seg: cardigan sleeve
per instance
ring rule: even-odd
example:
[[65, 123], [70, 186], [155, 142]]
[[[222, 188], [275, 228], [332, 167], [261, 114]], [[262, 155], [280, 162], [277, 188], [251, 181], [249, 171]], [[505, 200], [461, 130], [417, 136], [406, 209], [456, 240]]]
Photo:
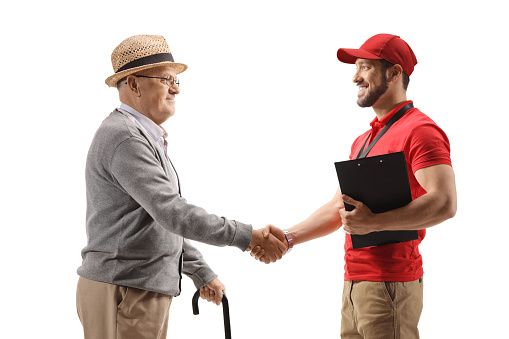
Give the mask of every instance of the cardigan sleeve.
[[217, 278], [217, 274], [213, 271], [205, 261], [202, 255], [197, 248], [194, 247], [189, 240], [184, 240], [184, 244], [183, 265], [183, 273], [190, 277], [194, 284], [197, 289], [205, 286], [210, 283], [213, 279]]
[[132, 136], [118, 145], [113, 154], [110, 165], [111, 174], [126, 193], [130, 195], [140, 206], [146, 210], [157, 223], [168, 230], [185, 238], [217, 246], [233, 246], [245, 251], [249, 245], [252, 234], [252, 226], [208, 213], [202, 208], [189, 203], [183, 198], [178, 193], [172, 186], [164, 171], [147, 142], [141, 138]]

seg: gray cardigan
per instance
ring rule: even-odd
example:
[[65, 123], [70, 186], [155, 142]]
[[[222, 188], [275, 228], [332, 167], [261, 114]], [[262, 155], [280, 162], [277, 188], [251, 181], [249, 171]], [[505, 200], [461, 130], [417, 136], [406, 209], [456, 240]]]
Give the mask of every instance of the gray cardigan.
[[86, 164], [87, 215], [86, 219], [87, 245], [82, 251], [83, 264], [78, 269], [78, 274], [84, 278], [119, 285], [127, 286], [177, 296], [180, 292], [181, 273], [188, 275], [199, 289], [218, 276], [206, 264], [199, 251], [190, 244], [189, 239], [217, 246], [234, 246], [244, 251], [249, 245], [252, 234], [252, 226], [210, 214], [201, 208], [190, 204], [180, 196], [168, 162], [161, 149], [140, 127], [116, 109], [103, 122], [97, 131], [90, 147]]

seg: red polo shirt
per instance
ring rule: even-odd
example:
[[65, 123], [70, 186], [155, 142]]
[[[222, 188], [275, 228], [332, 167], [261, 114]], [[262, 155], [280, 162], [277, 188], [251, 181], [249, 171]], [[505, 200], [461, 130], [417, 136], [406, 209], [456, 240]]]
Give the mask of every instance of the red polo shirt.
[[[367, 157], [402, 151], [405, 153], [410, 184], [413, 199], [416, 199], [427, 192], [420, 186], [414, 175], [417, 170], [434, 165], [441, 164], [451, 165], [449, 140], [446, 135], [431, 119], [416, 108], [412, 108], [405, 113], [378, 141], [369, 153]], [[358, 249], [353, 249], [350, 235], [346, 234], [345, 249], [345, 280], [390, 281], [399, 281], [404, 282], [416, 280], [423, 275], [422, 258], [419, 252], [418, 246], [425, 237], [426, 230], [419, 230], [419, 239], [401, 243]], [[356, 139], [352, 146], [350, 159], [355, 159], [368, 135], [371, 131], [370, 139], [366, 145], [367, 146], [397, 111], [411, 101], [406, 101], [394, 109], [381, 119], [375, 118], [371, 123], [371, 128]]]

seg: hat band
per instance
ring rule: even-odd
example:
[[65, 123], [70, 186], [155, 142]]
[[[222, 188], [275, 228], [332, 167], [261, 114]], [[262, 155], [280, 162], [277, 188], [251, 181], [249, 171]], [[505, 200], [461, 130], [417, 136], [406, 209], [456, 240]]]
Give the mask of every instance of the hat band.
[[175, 62], [171, 53], [160, 53], [158, 54], [151, 55], [134, 60], [126, 64], [117, 70], [115, 73], [118, 73], [125, 70], [146, 65], [158, 63], [166, 61]]

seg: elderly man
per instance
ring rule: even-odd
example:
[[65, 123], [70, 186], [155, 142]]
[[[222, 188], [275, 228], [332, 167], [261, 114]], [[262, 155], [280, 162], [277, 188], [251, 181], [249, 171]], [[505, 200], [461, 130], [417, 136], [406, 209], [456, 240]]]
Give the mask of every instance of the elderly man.
[[111, 60], [115, 74], [106, 79], [106, 85], [118, 88], [121, 105], [105, 119], [95, 134], [88, 154], [86, 166], [87, 215], [86, 224], [88, 243], [82, 251], [83, 263], [78, 269], [77, 306], [78, 314], [84, 328], [85, 338], [166, 338], [169, 308], [173, 297], [180, 294], [182, 272], [190, 277], [205, 299], [219, 304], [225, 287], [204, 260], [199, 251], [190, 244], [189, 239], [217, 246], [233, 246], [245, 251], [249, 246], [261, 245], [269, 254], [266, 264], [280, 259], [287, 249], [284, 237], [278, 239], [272, 235], [264, 237], [261, 230], [253, 231], [250, 225], [209, 214], [203, 209], [187, 202], [181, 195], [178, 177], [167, 153], [166, 131], [160, 126], [175, 113], [175, 96], [180, 93], [177, 75], [187, 69], [186, 65], [175, 62], [165, 39], [161, 36], [139, 35], [128, 38], [114, 49]]
[[[378, 34], [368, 39], [359, 49], [338, 49], [337, 56], [340, 61], [357, 65], [353, 81], [359, 88], [357, 102], [360, 107], [372, 107], [376, 116], [371, 123], [371, 129], [359, 136], [352, 145], [350, 159], [355, 159], [367, 152], [372, 156], [404, 151], [413, 201], [404, 207], [375, 215], [366, 205], [345, 195], [338, 189], [333, 199], [313, 213], [310, 217], [286, 231], [296, 245], [337, 231], [343, 224], [346, 233], [345, 246], [345, 279], [343, 295], [341, 338], [399, 338], [410, 339], [419, 337], [418, 326], [423, 304], [423, 275], [422, 258], [418, 247], [426, 234], [426, 229], [455, 216], [457, 203], [454, 172], [451, 165], [449, 140], [446, 135], [431, 119], [416, 108], [406, 96], [407, 86], [417, 60], [410, 46], [398, 36], [387, 34]], [[392, 230], [417, 230], [419, 237], [415, 240], [363, 248], [353, 248], [350, 234], [362, 235], [376, 231], [388, 231]], [[256, 246], [251, 253], [254, 257], [264, 259], [264, 251]], [[343, 208], [343, 201], [356, 208], [349, 212]], [[386, 125], [390, 125], [385, 134], [380, 134]]]

